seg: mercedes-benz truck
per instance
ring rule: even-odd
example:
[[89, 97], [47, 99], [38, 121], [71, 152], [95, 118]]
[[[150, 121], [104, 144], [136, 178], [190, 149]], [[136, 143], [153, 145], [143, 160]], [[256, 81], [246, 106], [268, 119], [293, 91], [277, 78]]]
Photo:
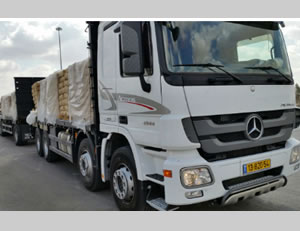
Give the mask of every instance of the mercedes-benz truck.
[[281, 29], [285, 25], [280, 22], [222, 22], [218, 21], [152, 22], [88, 22], [89, 34], [91, 97], [93, 116], [93, 123], [81, 129], [69, 120], [57, 119], [55, 123], [38, 123], [37, 143], [48, 161], [56, 160], [55, 156], [62, 156], [77, 165], [84, 185], [90, 190], [104, 188], [109, 184], [116, 203], [120, 210], [143, 210], [150, 207], [160, 210], [171, 210], [184, 205], [196, 204], [207, 201], [215, 201], [225, 205], [234, 203], [275, 190], [286, 185], [288, 181], [288, 176], [298, 172], [300, 164], [300, 142], [291, 136], [293, 129], [297, 127], [294, 82], [285, 44]]

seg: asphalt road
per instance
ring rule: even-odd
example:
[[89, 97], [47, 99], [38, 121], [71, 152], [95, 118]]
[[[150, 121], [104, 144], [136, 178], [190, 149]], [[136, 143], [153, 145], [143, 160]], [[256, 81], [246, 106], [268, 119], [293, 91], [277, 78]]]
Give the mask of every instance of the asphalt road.
[[[64, 159], [52, 164], [48, 163], [42, 158], [37, 155], [34, 144], [30, 144], [22, 147], [15, 146], [12, 137], [0, 137], [0, 210], [5, 211], [15, 210], [20, 211], [73, 211], [118, 210], [114, 202], [111, 194], [109, 190], [105, 190], [100, 192], [90, 192], [86, 190], [79, 180], [79, 175], [76, 167]], [[252, 199], [246, 200], [234, 205], [223, 207], [206, 203], [181, 208], [181, 210], [226, 210], [235, 211], [262, 210], [266, 211], [275, 210], [283, 210], [287, 211], [300, 210], [300, 172], [289, 177], [288, 185], [275, 191]], [[300, 140], [300, 131], [293, 135]]]

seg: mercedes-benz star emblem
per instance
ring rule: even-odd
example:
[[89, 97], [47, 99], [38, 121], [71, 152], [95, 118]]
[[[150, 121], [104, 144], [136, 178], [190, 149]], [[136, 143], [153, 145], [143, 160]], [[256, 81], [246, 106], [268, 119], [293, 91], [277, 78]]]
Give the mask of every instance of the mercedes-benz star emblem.
[[247, 138], [254, 141], [255, 140], [259, 140], [262, 136], [264, 131], [263, 122], [260, 116], [256, 115], [250, 115], [246, 121], [246, 134]]

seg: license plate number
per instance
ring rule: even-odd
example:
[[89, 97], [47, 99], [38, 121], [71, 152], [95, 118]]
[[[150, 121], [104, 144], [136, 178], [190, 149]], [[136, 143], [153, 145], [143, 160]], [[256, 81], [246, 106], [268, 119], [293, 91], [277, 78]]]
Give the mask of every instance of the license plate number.
[[271, 167], [271, 160], [269, 159], [265, 159], [267, 160], [258, 161], [246, 164], [243, 165], [243, 173], [246, 174], [251, 173], [265, 169], [267, 169]]

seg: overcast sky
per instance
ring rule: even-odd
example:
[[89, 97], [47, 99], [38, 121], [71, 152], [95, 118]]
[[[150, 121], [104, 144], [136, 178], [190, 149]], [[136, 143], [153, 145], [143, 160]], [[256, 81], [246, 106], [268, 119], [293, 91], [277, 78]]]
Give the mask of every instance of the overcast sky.
[[[59, 59], [58, 36], [55, 29], [58, 25], [64, 29], [61, 32], [63, 69], [75, 62], [80, 61], [88, 57], [87, 43], [88, 35], [85, 31], [87, 25], [84, 20], [80, 21], [44, 21], [22, 22], [18, 21], [14, 22], [10, 21], [7, 22], [3, 21], [0, 22], [0, 96], [12, 92], [14, 88], [13, 76], [46, 76], [59, 69]], [[282, 29], [287, 46], [295, 81], [300, 83], [300, 22], [286, 21], [286, 27]]]
[[46, 21], [20, 22], [4, 21], [0, 22], [0, 96], [12, 92], [14, 89], [13, 77], [20, 76], [47, 76], [55, 71], [60, 69], [59, 59], [58, 36], [56, 29], [59, 26], [64, 29], [61, 31], [62, 53], [63, 68], [65, 68], [72, 63], [80, 61], [88, 57], [87, 43], [88, 37], [88, 33], [84, 32], [87, 25], [84, 20], [80, 21], [68, 21], [64, 22], [58, 21]]

